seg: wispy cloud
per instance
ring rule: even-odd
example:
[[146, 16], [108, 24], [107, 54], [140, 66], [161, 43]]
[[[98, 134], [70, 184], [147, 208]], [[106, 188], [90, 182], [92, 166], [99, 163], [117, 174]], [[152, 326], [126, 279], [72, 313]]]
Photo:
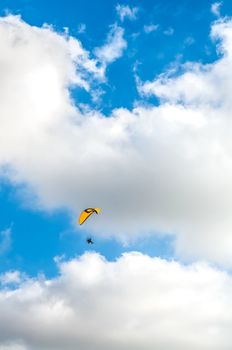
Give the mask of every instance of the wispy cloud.
[[86, 24], [82, 23], [78, 26], [78, 33], [81, 34], [85, 33], [86, 29]]
[[122, 56], [124, 50], [127, 46], [127, 43], [123, 36], [124, 36], [124, 29], [114, 24], [111, 28], [110, 32], [108, 34], [104, 45], [95, 49], [94, 52], [97, 58], [100, 62], [104, 64], [108, 64], [114, 61], [120, 57]]
[[212, 4], [211, 7], [211, 11], [215, 16], [220, 17], [220, 9], [222, 5], [222, 2], [216, 2]]
[[144, 32], [146, 33], [150, 33], [156, 31], [159, 27], [159, 25], [157, 24], [150, 24], [148, 25], [144, 25]]
[[174, 34], [174, 29], [172, 27], [168, 27], [170, 28], [166, 29], [163, 31], [164, 35], [171, 36]]
[[195, 43], [195, 39], [191, 36], [188, 36], [184, 41], [184, 46], [190, 46], [194, 44]]
[[137, 15], [139, 10], [138, 7], [131, 7], [128, 5], [122, 5], [118, 4], [116, 7], [116, 11], [121, 21], [123, 22], [126, 18], [130, 20], [135, 20], [137, 19]]
[[170, 27], [162, 32], [164, 33], [164, 34], [168, 36], [172, 36], [174, 33], [174, 29], [171, 27]]
[[11, 233], [11, 228], [8, 228], [0, 232], [0, 256], [4, 255], [10, 251], [12, 242]]

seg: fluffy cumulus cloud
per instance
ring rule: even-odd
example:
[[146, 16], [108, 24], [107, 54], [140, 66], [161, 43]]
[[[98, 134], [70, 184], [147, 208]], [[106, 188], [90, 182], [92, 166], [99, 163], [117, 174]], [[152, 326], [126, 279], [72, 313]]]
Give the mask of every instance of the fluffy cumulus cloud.
[[[108, 118], [98, 112], [90, 109], [83, 114], [70, 98], [69, 88], [75, 85], [88, 89], [92, 79], [102, 79], [105, 70], [83, 48], [78, 40], [54, 32], [51, 28], [31, 27], [18, 18], [12, 16], [0, 19], [0, 68], [1, 72], [0, 89], [0, 155], [1, 173], [16, 184], [25, 184], [28, 192], [37, 195], [37, 205], [49, 209], [65, 206], [77, 214], [83, 207], [96, 206], [102, 207], [102, 214], [87, 224], [88, 228], [97, 230], [103, 234], [113, 234], [126, 240], [130, 236], [153, 232], [176, 234], [176, 252], [182, 256], [206, 258], [228, 264], [232, 262], [232, 215], [232, 165], [231, 118], [232, 60], [232, 24], [230, 20], [216, 22], [212, 28], [212, 39], [216, 41], [219, 54], [218, 60], [211, 64], [187, 64], [182, 67], [182, 72], [171, 75], [169, 71], [152, 81], [138, 84], [141, 96], [156, 95], [160, 100], [160, 106], [138, 106], [131, 111], [122, 108], [113, 111]], [[102, 57], [109, 62], [113, 57], [105, 53]], [[98, 52], [107, 52], [102, 49]]]
[[42, 349], [46, 350], [57, 349], [104, 350], [110, 348], [114, 350], [142, 349], [147, 350], [157, 349], [200, 350], [226, 350], [230, 348], [232, 340], [231, 330], [232, 324], [232, 304], [231, 299], [232, 281], [230, 276], [207, 265], [201, 263], [185, 266], [157, 258], [151, 258], [138, 253], [128, 253], [114, 262], [107, 261], [96, 253], [87, 253], [79, 258], [69, 261], [58, 261], [60, 273], [59, 277], [49, 280], [42, 277], [33, 279], [27, 278], [16, 288], [12, 289], [5, 287], [0, 290], [0, 349], [9, 350], [35, 350]]

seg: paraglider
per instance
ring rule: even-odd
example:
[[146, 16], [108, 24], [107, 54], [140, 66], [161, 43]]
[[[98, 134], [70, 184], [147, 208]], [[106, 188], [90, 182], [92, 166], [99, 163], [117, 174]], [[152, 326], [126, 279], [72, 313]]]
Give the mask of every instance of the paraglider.
[[[100, 208], [88, 208], [84, 210], [83, 210], [80, 215], [79, 218], [79, 224], [82, 225], [93, 213], [98, 214], [100, 213]], [[90, 245], [94, 244], [94, 242], [91, 237], [88, 237], [86, 240], [87, 244], [92, 244]]]
[[86, 239], [86, 242], [89, 244], [93, 244], [94, 243], [91, 237], [90, 237]]
[[100, 208], [88, 208], [84, 210], [83, 210], [80, 215], [79, 218], [79, 224], [81, 225], [94, 213], [99, 214], [100, 212]]

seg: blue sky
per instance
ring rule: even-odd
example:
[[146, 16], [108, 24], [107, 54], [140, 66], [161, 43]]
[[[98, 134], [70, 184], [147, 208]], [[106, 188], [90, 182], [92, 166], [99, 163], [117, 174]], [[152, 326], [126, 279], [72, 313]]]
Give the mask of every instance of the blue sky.
[[[142, 348], [146, 350], [175, 348], [182, 349], [228, 349], [232, 340], [226, 329], [231, 329], [232, 318], [226, 316], [231, 307], [232, 222], [231, 218], [232, 198], [231, 90], [232, 86], [232, 2], [227, 0], [221, 2], [185, 0], [119, 2], [111, 0], [87, 1], [65, 1], [1, 0], [0, 5], [0, 273], [0, 309], [4, 310], [0, 316], [0, 350], [68, 349], [94, 350]], [[101, 215], [94, 216], [81, 228], [77, 221], [81, 209], [94, 206], [101, 208]], [[30, 333], [26, 326], [32, 321], [21, 313], [22, 307], [34, 315]], [[80, 319], [84, 319], [94, 338], [89, 341]], [[88, 246], [85, 239], [93, 236], [94, 246]], [[198, 340], [192, 333], [195, 326], [200, 330]], [[204, 305], [198, 315], [194, 312], [200, 305]], [[109, 332], [109, 339], [104, 334], [105, 326]], [[64, 332], [55, 338], [61, 326]], [[72, 329], [72, 324], [77, 324], [78, 331]]]
[[[138, 62], [138, 72], [141, 79], [146, 80], [152, 79], [174, 61], [184, 62], [190, 60], [206, 62], [212, 62], [215, 58], [215, 47], [211, 42], [209, 38], [210, 25], [215, 18], [210, 9], [212, 1], [194, 2], [190, 0], [183, 0], [179, 1], [145, 1], [141, 3], [134, 1], [132, 5], [139, 8], [137, 19], [132, 21], [125, 19], [123, 26], [125, 30], [125, 37], [128, 43], [128, 51], [108, 69], [107, 75], [110, 83], [105, 85], [103, 102], [99, 108], [107, 113], [115, 107], [132, 107], [135, 100], [139, 99], [133, 75], [133, 66]], [[104, 42], [110, 26], [116, 22], [120, 22], [115, 9], [118, 1], [102, 1], [96, 2], [75, 1], [59, 2], [54, 6], [54, 1], [1, 1], [1, 13], [4, 14], [8, 11], [15, 14], [20, 14], [24, 20], [32, 25], [40, 26], [45, 23], [52, 24], [57, 31], [63, 31], [65, 27], [69, 28], [70, 34], [80, 39], [86, 49], [90, 51]], [[83, 91], [75, 91], [74, 96], [79, 100], [89, 103], [89, 96]], [[159, 29], [147, 35], [142, 28], [151, 24], [159, 24]], [[230, 15], [232, 9], [229, 1], [224, 1], [222, 8], [222, 14]], [[85, 33], [78, 33], [78, 29], [81, 24], [86, 25]], [[174, 29], [175, 35], [165, 35], [164, 32], [170, 29]], [[123, 83], [118, 71], [123, 72]], [[188, 42], [188, 38], [193, 38], [195, 43]], [[91, 11], [88, 10], [91, 5]]]

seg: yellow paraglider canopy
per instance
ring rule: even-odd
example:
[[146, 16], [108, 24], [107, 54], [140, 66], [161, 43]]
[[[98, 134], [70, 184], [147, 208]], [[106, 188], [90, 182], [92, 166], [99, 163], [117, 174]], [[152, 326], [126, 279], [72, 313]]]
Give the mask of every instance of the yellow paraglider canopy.
[[99, 214], [100, 212], [100, 208], [88, 208], [84, 210], [83, 210], [80, 215], [79, 218], [79, 224], [82, 225], [88, 218], [90, 216], [94, 213]]

